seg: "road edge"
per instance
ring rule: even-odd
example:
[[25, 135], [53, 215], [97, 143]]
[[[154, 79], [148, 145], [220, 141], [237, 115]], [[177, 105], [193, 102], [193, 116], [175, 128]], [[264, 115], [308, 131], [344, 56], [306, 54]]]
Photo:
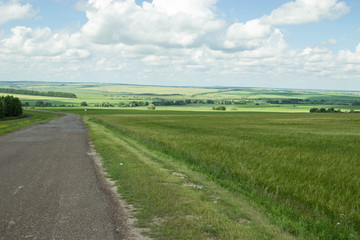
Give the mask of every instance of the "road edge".
[[88, 151], [87, 153], [90, 159], [94, 169], [101, 190], [109, 199], [112, 205], [111, 207], [112, 217], [111, 215], [114, 225], [114, 229], [115, 235], [117, 239], [136, 240], [150, 240], [152, 239], [144, 235], [141, 233], [147, 230], [147, 229], [138, 228], [134, 226], [136, 222], [136, 218], [133, 216], [135, 209], [132, 205], [127, 203], [118, 192], [116, 186], [115, 181], [111, 180], [105, 170], [103, 166], [103, 161], [100, 155], [96, 151], [89, 134], [89, 130], [81, 117], [82, 123], [86, 129], [86, 139], [88, 143]]

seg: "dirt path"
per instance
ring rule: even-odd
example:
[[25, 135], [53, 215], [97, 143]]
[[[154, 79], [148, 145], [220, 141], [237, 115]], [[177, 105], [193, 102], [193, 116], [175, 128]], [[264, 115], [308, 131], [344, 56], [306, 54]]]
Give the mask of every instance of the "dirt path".
[[0, 137], [0, 239], [128, 239], [128, 231], [121, 210], [111, 196], [111, 192], [109, 191], [96, 168], [90, 155], [89, 141], [86, 129], [82, 123], [80, 118], [72, 114], [68, 114], [64, 117], [23, 129]]

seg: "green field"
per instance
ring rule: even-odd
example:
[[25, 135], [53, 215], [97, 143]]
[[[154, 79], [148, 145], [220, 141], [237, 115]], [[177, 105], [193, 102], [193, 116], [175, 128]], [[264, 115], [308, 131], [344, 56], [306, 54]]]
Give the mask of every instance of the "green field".
[[[157, 110], [182, 110], [211, 111], [213, 106], [222, 105], [226, 106], [227, 111], [274, 112], [308, 112], [310, 108], [315, 107], [322, 108], [335, 108], [343, 111], [360, 110], [360, 92], [342, 91], [307, 90], [285, 89], [249, 88], [216, 88], [182, 87], [150, 86], [102, 83], [69, 83], [35, 82], [0, 82], [0, 88], [9, 88], [40, 91], [51, 91], [72, 93], [76, 94], [77, 98], [43, 97], [39, 96], [21, 95], [11, 94], [19, 98], [24, 103], [28, 103], [30, 107], [35, 107], [37, 101], [49, 102], [54, 107], [79, 107], [84, 101], [90, 107], [99, 107], [104, 106], [118, 108], [122, 108], [131, 102], [139, 102], [150, 104], [154, 102], [165, 101], [170, 104], [157, 106]], [[136, 109], [146, 109], [147, 105], [142, 106], [130, 107]], [[185, 104], [174, 104], [175, 101], [189, 101]], [[8, 95], [4, 93], [0, 95]]]
[[[23, 101], [29, 101], [32, 109], [37, 101], [50, 101], [54, 108], [42, 108], [56, 111], [76, 113], [84, 117], [96, 149], [103, 158], [105, 168], [111, 178], [115, 180], [120, 194], [126, 201], [134, 206], [138, 226], [144, 229], [144, 233], [158, 239], [360, 239], [360, 127], [360, 114], [346, 112], [360, 109], [360, 92], [245, 88], [186, 88], [86, 83], [48, 83], [4, 82], [0, 86], [41, 91], [75, 92], [77, 99], [16, 95]], [[147, 110], [147, 105], [132, 107], [120, 107], [119, 102], [131, 103], [135, 101], [152, 103], [161, 101], [164, 105], [156, 106], [156, 110]], [[310, 108], [330, 108], [341, 109], [342, 113], [309, 113]], [[225, 105], [227, 111], [213, 111], [212, 106]], [[104, 102], [111, 103], [111, 107], [95, 107]], [[86, 101], [88, 106], [80, 107], [80, 103]], [[173, 105], [177, 101], [187, 104]]]
[[[358, 239], [360, 228], [360, 192], [359, 188], [360, 178], [359, 167], [360, 145], [360, 115], [356, 114], [262, 113], [224, 113], [153, 111], [113, 111], [107, 115], [105, 111], [93, 111], [94, 115], [87, 115], [87, 123], [105, 126], [106, 131], [127, 137], [153, 151], [161, 152], [173, 162], [182, 164], [196, 172], [201, 173], [224, 188], [247, 197], [249, 201], [258, 204], [262, 214], [266, 214], [270, 221], [283, 230], [301, 238], [340, 239]], [[95, 146], [101, 145], [98, 150], [107, 159], [110, 155], [118, 161], [128, 161], [121, 156], [122, 152], [111, 152], [111, 147], [103, 144], [104, 140], [98, 139], [95, 134]], [[117, 171], [110, 167], [108, 171], [114, 171], [115, 176]], [[133, 193], [126, 190], [125, 195]], [[222, 238], [220, 232], [216, 237]]]

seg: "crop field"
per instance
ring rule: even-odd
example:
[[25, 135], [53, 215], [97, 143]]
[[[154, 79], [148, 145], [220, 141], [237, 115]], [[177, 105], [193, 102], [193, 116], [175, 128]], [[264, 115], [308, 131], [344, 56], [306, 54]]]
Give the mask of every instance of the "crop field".
[[[360, 115], [356, 114], [265, 113], [225, 113], [154, 111], [129, 111], [124, 111], [96, 112], [87, 116], [87, 122], [101, 125], [111, 132], [124, 135], [154, 151], [158, 151], [174, 159], [172, 161], [184, 164], [190, 169], [203, 174], [226, 189], [243, 194], [258, 205], [271, 221], [282, 229], [296, 237], [305, 238], [336, 239], [358, 239], [360, 230], [360, 174], [359, 170], [360, 164]], [[100, 153], [109, 151], [105, 145], [101, 145]], [[95, 142], [101, 140], [95, 138]]]
[[[149, 86], [119, 84], [85, 83], [20, 82], [19, 82], [0, 82], [0, 88], [9, 88], [39, 91], [51, 91], [71, 93], [76, 94], [77, 98], [71, 98], [47, 97], [24, 95], [16, 95], [23, 102], [27, 102], [30, 107], [36, 107], [36, 101], [50, 102], [52, 107], [78, 107], [85, 102], [88, 108], [95, 107], [129, 108], [138, 109], [146, 109], [148, 104], [164, 101], [167, 104], [161, 104], [156, 108], [159, 110], [182, 110], [211, 111], [214, 106], [221, 105], [226, 106], [226, 111], [289, 112], [308, 112], [312, 107], [341, 109], [343, 111], [360, 110], [360, 92], [342, 91], [307, 90], [283, 89], [249, 88], [215, 88], [181, 87]], [[140, 102], [144, 105], [128, 105], [132, 102]]]

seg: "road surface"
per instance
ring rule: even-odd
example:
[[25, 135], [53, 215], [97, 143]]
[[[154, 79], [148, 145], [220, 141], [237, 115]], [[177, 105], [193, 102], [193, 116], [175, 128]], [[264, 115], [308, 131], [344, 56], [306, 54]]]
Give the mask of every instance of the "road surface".
[[99, 174], [89, 154], [89, 141], [86, 129], [82, 123], [80, 118], [73, 114], [69, 114], [64, 117], [42, 124], [38, 124], [0, 137], [0, 239], [126, 239], [126, 227], [122, 226], [120, 212]]

